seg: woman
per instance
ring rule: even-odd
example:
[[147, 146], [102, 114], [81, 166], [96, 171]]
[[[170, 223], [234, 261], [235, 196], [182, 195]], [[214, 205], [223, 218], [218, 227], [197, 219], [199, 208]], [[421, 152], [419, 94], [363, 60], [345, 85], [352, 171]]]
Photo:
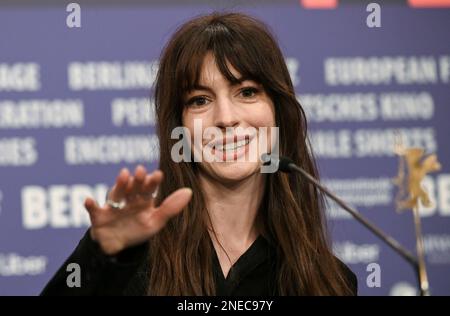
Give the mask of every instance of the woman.
[[[163, 51], [155, 87], [155, 98], [158, 134], [160, 142], [160, 169], [150, 174], [139, 165], [132, 176], [128, 170], [121, 171], [109, 195], [107, 205], [101, 207], [91, 199], [86, 199], [85, 206], [90, 215], [92, 226], [75, 251], [46, 287], [42, 294], [230, 295], [356, 295], [356, 279], [353, 273], [331, 253], [326, 237], [322, 198], [316, 190], [295, 174], [260, 173], [260, 160], [236, 161], [262, 136], [259, 132], [243, 142], [238, 142], [239, 134], [223, 134], [228, 147], [217, 145], [213, 150], [215, 157], [224, 157], [227, 161], [175, 161], [171, 153], [177, 139], [171, 139], [171, 132], [180, 125], [195, 135], [195, 122], [202, 122], [202, 131], [210, 127], [226, 132], [244, 128], [279, 127], [279, 152], [317, 177], [315, 163], [307, 142], [307, 127], [304, 113], [296, 98], [293, 86], [280, 49], [264, 24], [246, 15], [234, 13], [226, 14], [214, 13], [191, 20], [178, 29]], [[77, 262], [81, 268], [81, 287], [67, 287], [66, 265]], [[198, 148], [194, 145], [190, 154], [199, 156]], [[269, 141], [267, 152], [275, 145]], [[202, 139], [201, 146], [208, 141]]]

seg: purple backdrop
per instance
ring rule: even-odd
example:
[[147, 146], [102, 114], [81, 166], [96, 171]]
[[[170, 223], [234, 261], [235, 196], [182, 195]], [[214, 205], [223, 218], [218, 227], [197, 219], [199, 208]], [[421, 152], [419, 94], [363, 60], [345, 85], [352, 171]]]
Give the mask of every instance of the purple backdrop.
[[[81, 5], [81, 28], [66, 27], [66, 4], [45, 6], [3, 6], [0, 11], [0, 295], [36, 295], [72, 250], [88, 226], [87, 216], [82, 207], [83, 198], [88, 195], [101, 199], [121, 167], [143, 163], [151, 169], [157, 165], [153, 117], [149, 97], [160, 50], [177, 26], [193, 16], [211, 11], [214, 7], [205, 5], [124, 5], [108, 7], [104, 5]], [[367, 217], [414, 252], [415, 242], [411, 212], [396, 213], [394, 201], [396, 190], [391, 181], [396, 175], [398, 161], [391, 149], [394, 130], [401, 129], [406, 144], [424, 147], [429, 152], [436, 152], [443, 166], [442, 170], [428, 178], [425, 184], [437, 206], [423, 211], [422, 218], [428, 268], [432, 294], [450, 295], [450, 150], [448, 144], [450, 109], [450, 9], [417, 10], [401, 5], [381, 7], [381, 28], [368, 28], [366, 7], [362, 5], [345, 5], [333, 10], [304, 10], [297, 2], [233, 8], [260, 18], [270, 25], [284, 52], [300, 100], [307, 111], [314, 149], [319, 159], [322, 177], [329, 187], [360, 210]], [[330, 204], [329, 216], [335, 251], [357, 273], [360, 295], [395, 295], [414, 294], [416, 283], [412, 268], [352, 219]], [[381, 270], [381, 287], [371, 287], [366, 284], [369, 263], [378, 263]]]

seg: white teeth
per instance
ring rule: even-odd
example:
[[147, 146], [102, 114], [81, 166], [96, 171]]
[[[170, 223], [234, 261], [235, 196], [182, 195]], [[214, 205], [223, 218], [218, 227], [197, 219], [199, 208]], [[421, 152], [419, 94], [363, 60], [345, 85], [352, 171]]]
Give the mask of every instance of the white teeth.
[[249, 140], [241, 140], [241, 141], [230, 143], [232, 144], [226, 144], [225, 146], [221, 145], [216, 146], [216, 149], [222, 151], [231, 151], [236, 150], [236, 149], [246, 145], [249, 143]]

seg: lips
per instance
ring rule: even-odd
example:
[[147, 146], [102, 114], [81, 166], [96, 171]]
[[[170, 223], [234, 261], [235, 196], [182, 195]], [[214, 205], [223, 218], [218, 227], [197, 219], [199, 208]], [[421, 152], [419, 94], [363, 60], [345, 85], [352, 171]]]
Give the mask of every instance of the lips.
[[233, 151], [246, 145], [249, 143], [249, 139], [246, 139], [235, 142], [229, 143], [228, 143], [224, 145], [218, 144], [220, 145], [215, 145], [214, 149], [221, 151]]
[[248, 135], [237, 135], [229, 137], [225, 137], [220, 141], [215, 141], [208, 143], [208, 147], [224, 152], [229, 151], [233, 151], [242, 147], [250, 143], [254, 136]]

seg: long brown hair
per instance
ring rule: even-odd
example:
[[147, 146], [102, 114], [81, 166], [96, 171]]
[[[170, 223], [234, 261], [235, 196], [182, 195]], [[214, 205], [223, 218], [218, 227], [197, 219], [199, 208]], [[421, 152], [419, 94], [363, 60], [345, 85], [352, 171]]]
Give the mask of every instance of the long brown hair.
[[[171, 148], [178, 140], [170, 139], [171, 131], [178, 126], [182, 126], [183, 95], [198, 82], [203, 61], [207, 52], [212, 52], [221, 74], [231, 82], [237, 81], [226, 65], [228, 61], [243, 76], [262, 84], [274, 103], [276, 124], [279, 128], [280, 138], [280, 154], [287, 156], [314, 176], [319, 176], [307, 137], [307, 125], [304, 112], [296, 97], [289, 73], [279, 47], [268, 29], [262, 22], [241, 13], [214, 13], [195, 18], [182, 25], [171, 38], [162, 53], [155, 88], [155, 101], [158, 133], [160, 145], [160, 169], [164, 172], [165, 178], [158, 191], [157, 204], [179, 187], [190, 187], [193, 191], [192, 200], [181, 214], [170, 220], [166, 227], [150, 239], [150, 268], [149, 295], [215, 295], [215, 283], [212, 268], [213, 249], [207, 228], [210, 223], [202, 190], [198, 181], [198, 166], [193, 162], [174, 162], [171, 158]], [[277, 287], [273, 293], [281, 295], [341, 295], [350, 293], [341, 265], [331, 252], [326, 235], [322, 196], [312, 186], [306, 183], [297, 174], [288, 175], [279, 172], [267, 175], [265, 191], [259, 215], [263, 223], [265, 236], [275, 244], [278, 263]]]

